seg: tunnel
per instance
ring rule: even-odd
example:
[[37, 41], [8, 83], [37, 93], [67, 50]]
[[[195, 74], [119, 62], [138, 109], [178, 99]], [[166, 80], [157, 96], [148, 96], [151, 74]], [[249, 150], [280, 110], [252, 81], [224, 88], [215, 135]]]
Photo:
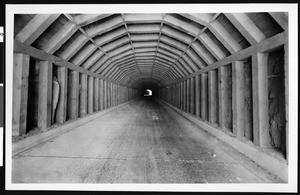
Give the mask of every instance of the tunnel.
[[14, 14], [13, 23], [13, 45], [12, 152], [12, 183], [276, 183], [286, 183], [288, 177], [289, 137], [288, 124], [288, 14], [284, 12], [261, 12], [225, 13], [123, 13], [101, 14], [80, 13], [42, 14]]

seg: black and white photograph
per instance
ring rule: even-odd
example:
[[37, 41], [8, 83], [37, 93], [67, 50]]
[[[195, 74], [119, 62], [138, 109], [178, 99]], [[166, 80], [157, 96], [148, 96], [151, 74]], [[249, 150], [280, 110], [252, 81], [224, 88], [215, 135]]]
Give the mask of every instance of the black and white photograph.
[[5, 174], [7, 190], [94, 190], [123, 191], [224, 191], [277, 192], [294, 191], [297, 187], [297, 137], [298, 45], [297, 4], [175, 4], [93, 5], [76, 4], [64, 5], [19, 5], [6, 5], [6, 25], [5, 32], [6, 46], [5, 83], [6, 95], [5, 136], [6, 143]]

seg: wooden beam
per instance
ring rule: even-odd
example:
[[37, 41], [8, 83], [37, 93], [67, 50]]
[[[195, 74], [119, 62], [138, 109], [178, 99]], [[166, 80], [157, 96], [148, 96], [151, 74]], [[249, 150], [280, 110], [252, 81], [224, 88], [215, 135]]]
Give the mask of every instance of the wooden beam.
[[164, 26], [162, 29], [162, 34], [166, 35], [173, 38], [173, 39], [177, 39], [176, 40], [185, 44], [188, 45], [190, 44], [193, 38], [191, 37], [193, 36], [188, 36], [184, 33], [182, 33], [179, 31], [174, 30], [174, 29], [167, 26]]
[[99, 110], [103, 110], [104, 108], [104, 94], [103, 96], [104, 92], [104, 80], [100, 79], [99, 80]]
[[14, 136], [18, 136], [26, 133], [27, 111], [28, 88], [29, 78], [28, 79], [29, 74], [29, 62], [30, 58], [28, 55], [20, 53], [14, 53], [13, 61], [13, 108], [12, 113], [13, 111], [12, 126], [12, 135]]
[[82, 35], [78, 36], [69, 46], [69, 47], [59, 56], [63, 59], [67, 61], [68, 61], [83, 47], [89, 40], [88, 38]]
[[284, 45], [284, 76], [285, 94], [285, 115], [286, 123], [285, 127], [286, 133], [286, 158], [289, 163], [290, 146], [289, 141], [290, 130], [289, 132], [289, 126], [290, 122], [289, 117], [289, 104], [290, 106], [289, 99], [289, 87], [290, 89], [289, 80], [289, 47], [288, 43]]
[[107, 73], [114, 67], [115, 67], [114, 63], [112, 61], [110, 64], [103, 69], [103, 71], [99, 72], [100, 74], [106, 77], [107, 77]]
[[52, 62], [46, 61], [36, 61], [39, 65], [39, 75], [38, 80], [39, 78], [38, 93], [38, 112], [37, 127], [42, 130], [46, 129], [46, 128], [51, 126], [52, 96], [52, 69], [53, 67]]
[[87, 81], [87, 79], [88, 75], [84, 74], [80, 74], [80, 101], [79, 105], [80, 107], [79, 116], [82, 117], [87, 115], [87, 84], [88, 86]]
[[73, 23], [69, 22], [68, 22], [61, 28], [60, 28], [58, 32], [51, 37], [48, 41], [41, 49], [42, 50], [50, 54], [52, 54], [61, 47], [63, 43], [64, 43], [76, 32], [78, 28]]
[[98, 50], [96, 50], [90, 57], [81, 64], [81, 68], [82, 67], [86, 69], [88, 69], [94, 65], [104, 54], [102, 51]]
[[92, 108], [94, 107], [93, 103], [94, 101], [93, 102], [94, 94], [94, 77], [90, 76], [88, 76], [88, 114], [92, 114], [94, 109]]
[[200, 105], [201, 93], [200, 95], [201, 90], [200, 75], [196, 75], [195, 78], [195, 115], [198, 117], [200, 117], [200, 109], [201, 111]]
[[203, 120], [207, 120], [208, 118], [207, 111], [208, 113], [208, 90], [207, 92], [208, 87], [207, 82], [208, 80], [207, 73], [203, 73], [201, 76], [201, 117]]
[[226, 56], [222, 50], [214, 43], [206, 33], [204, 33], [199, 36], [199, 39], [202, 43], [211, 53], [217, 60], [220, 60], [226, 57]]
[[288, 31], [288, 17], [287, 13], [283, 12], [269, 12], [269, 13], [274, 20], [286, 31]]
[[228, 32], [216, 19], [214, 22], [210, 23], [210, 24], [208, 27], [210, 30], [217, 38], [225, 47], [231, 54], [233, 54], [238, 51], [242, 50], [242, 48], [239, 44]]
[[181, 79], [175, 82], [179, 82], [195, 76], [209, 71], [231, 63], [231, 62], [236, 61], [242, 60], [251, 56], [257, 53], [258, 52], [260, 53], [275, 49], [287, 43], [288, 43], [288, 34], [285, 32], [281, 33], [280, 33], [262, 41], [255, 45], [249, 47], [225, 58], [212, 64], [201, 69]]
[[245, 13], [224, 13], [224, 14], [229, 20], [239, 31], [247, 40], [251, 45], [254, 45], [263, 40], [266, 38], [264, 34], [261, 31], [252, 21]]
[[226, 83], [225, 76], [225, 67], [219, 67], [218, 70], [218, 86], [219, 94], [218, 92], [219, 110], [219, 118], [218, 116], [219, 122], [219, 126], [223, 129], [225, 129], [226, 124], [225, 113], [226, 102], [225, 99], [225, 81]]
[[68, 113], [69, 119], [76, 119], [78, 118], [79, 98], [79, 72], [72, 69], [69, 75], [68, 86], [68, 103], [67, 101], [68, 107]]
[[125, 35], [126, 33], [127, 35], [127, 31], [122, 28], [118, 28], [120, 29], [115, 29], [115, 30], [100, 36], [100, 38], [95, 39], [95, 43], [98, 45], [102, 46], [112, 41]]
[[116, 100], [116, 84], [112, 83], [113, 87], [113, 106], [116, 106], [117, 105]]
[[198, 68], [197, 65], [188, 57], [187, 56], [185, 53], [182, 57], [183, 60], [189, 65], [190, 65], [190, 66], [193, 70], [194, 73], [196, 71], [199, 70], [199, 66]]
[[180, 51], [182, 52], [186, 50], [187, 46], [185, 43], [183, 43], [172, 37], [166, 36], [162, 36], [160, 40], [160, 44], [161, 42], [175, 48]]
[[108, 60], [103, 64], [101, 65], [99, 69], [95, 71], [95, 73], [103, 75], [102, 73], [104, 69], [108, 67], [108, 66], [113, 64], [114, 63], [110, 60]]
[[113, 80], [114, 80], [113, 77], [114, 75], [120, 71], [117, 67], [113, 67], [115, 68], [107, 74], [107, 77]]
[[107, 52], [109, 56], [113, 58], [113, 57], [118, 55], [122, 53], [132, 49], [131, 45], [130, 44], [126, 44], [126, 45], [119, 47], [108, 52]]
[[108, 94], [107, 87], [107, 81], [104, 80], [103, 83], [103, 107], [105, 110], [108, 106], [107, 101], [107, 92]]
[[114, 105], [114, 94], [115, 96], [114, 89], [114, 85], [115, 84], [111, 83], [111, 107], [115, 106]]
[[92, 44], [89, 44], [89, 45], [85, 47], [82, 51], [78, 51], [80, 52], [76, 57], [72, 58], [70, 62], [78, 66], [79, 66], [94, 52], [97, 48], [98, 47]]
[[186, 92], [187, 99], [186, 97], [186, 102], [187, 108], [186, 106], [186, 111], [190, 113], [191, 111], [191, 106], [190, 108], [191, 101], [190, 103], [191, 98], [190, 95], [191, 97], [191, 78], [189, 79], [187, 79], [187, 83], [186, 86], [187, 84], [186, 89], [187, 87]]
[[77, 71], [81, 73], [86, 74], [91, 76], [96, 77], [112, 82], [114, 82], [114, 81], [108, 78], [104, 77], [100, 75], [85, 69], [81, 67], [60, 58], [56, 56], [52, 55], [40, 50], [30, 46], [24, 44], [17, 40], [15, 40], [14, 43], [14, 52], [17, 53], [23, 53], [33, 57], [39, 60], [45, 61], [49, 61], [58, 66], [62, 66], [67, 68], [71, 70]]
[[29, 21], [29, 23], [17, 34], [15, 38], [16, 39], [23, 43], [27, 45], [31, 45], [50, 25], [59, 17], [59, 14], [39, 14], [37, 15]]
[[111, 107], [111, 82], [108, 82], [107, 85], [107, 103], [108, 107]]
[[57, 77], [59, 85], [60, 90], [59, 91], [59, 101], [57, 106], [56, 117], [56, 122], [59, 123], [64, 123], [66, 122], [67, 108], [67, 89], [68, 83], [67, 85], [68, 80], [67, 76], [68, 70], [66, 67], [59, 67], [57, 68], [58, 70]]
[[239, 139], [243, 138], [244, 136], [244, 128], [245, 130], [244, 121], [244, 62], [242, 61], [236, 61], [232, 63], [232, 101], [233, 121], [233, 134]]
[[194, 72], [188, 64], [181, 58], [180, 58], [177, 63], [181, 65], [179, 66], [181, 66], [190, 74]]
[[194, 115], [195, 115], [195, 77], [192, 77], [191, 79], [191, 83], [190, 98], [190, 113]]
[[187, 111], [187, 97], [188, 99], [187, 92], [187, 80], [186, 80], [184, 81], [183, 82], [183, 110], [186, 111]]
[[180, 95], [179, 100], [179, 109], [183, 110], [183, 87], [182, 86], [183, 82], [182, 80], [179, 84], [179, 91]]
[[195, 42], [193, 43], [191, 44], [193, 45], [191, 45], [195, 52], [209, 65], [215, 62], [216, 61], [208, 52], [207, 54], [207, 49], [202, 45], [199, 44]]
[[81, 14], [79, 15], [78, 15], [74, 17], [74, 21], [77, 25], [81, 26], [85, 26], [92, 23], [105, 18], [113, 14]]
[[199, 68], [203, 68], [207, 65], [203, 59], [202, 59], [196, 52], [195, 53], [193, 48], [189, 48], [191, 49], [188, 49], [186, 53], [195, 64], [196, 64], [199, 70]]
[[99, 71], [99, 69], [103, 64], [109, 60], [109, 59], [106, 55], [102, 55], [102, 57], [96, 62], [91, 66], [89, 70], [92, 72], [96, 72], [98, 69]]
[[176, 18], [170, 15], [166, 15], [164, 18], [164, 23], [168, 24], [168, 25], [172, 26], [176, 29], [179, 29], [187, 34], [192, 35], [190, 36], [195, 36], [200, 33], [200, 29], [191, 24], [188, 23], [182, 20]]
[[[216, 20], [215, 20], [218, 15], [216, 15], [213, 17], [212, 17], [207, 14], [184, 14], [184, 16], [189, 18], [207, 27], [228, 50], [231, 54], [232, 54], [240, 50], [242, 50], [242, 48], [235, 40], [220, 23]], [[202, 35], [206, 33], [203, 33], [199, 36], [204, 36]]]
[[124, 24], [124, 23], [121, 17], [119, 17], [103, 22], [100, 24], [91, 28], [86, 31], [89, 37], [93, 37], [97, 35], [102, 34], [105, 32], [107, 32], [116, 28]]
[[212, 70], [208, 72], [208, 114], [209, 112], [208, 118], [209, 122], [213, 124], [217, 123], [218, 115], [218, 106], [217, 108], [218, 102], [217, 103], [218, 97], [218, 93], [217, 89], [218, 82], [217, 77], [216, 70]]
[[268, 53], [257, 53], [252, 56], [252, 77], [253, 84], [252, 82], [253, 92], [253, 136], [254, 134], [253, 141], [254, 145], [259, 146], [263, 148], [271, 148], [269, 131], [269, 127], [268, 120], [269, 122], [268, 105], [268, 90], [267, 69], [267, 65]]
[[122, 46], [122, 45], [129, 44], [131, 43], [130, 38], [129, 40], [128, 36], [127, 36], [120, 38], [108, 43], [103, 46], [101, 46], [102, 48], [105, 52], [109, 52], [118, 48]]

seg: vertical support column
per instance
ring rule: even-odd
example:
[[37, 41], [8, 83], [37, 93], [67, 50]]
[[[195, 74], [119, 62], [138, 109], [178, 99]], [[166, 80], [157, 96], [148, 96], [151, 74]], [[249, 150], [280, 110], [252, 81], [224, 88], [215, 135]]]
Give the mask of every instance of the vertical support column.
[[201, 117], [203, 120], [207, 120], [208, 116], [207, 118], [207, 109], [208, 105], [207, 98], [208, 94], [207, 89], [207, 73], [203, 73], [201, 76]]
[[197, 75], [195, 78], [195, 101], [196, 99], [195, 104], [195, 115], [198, 117], [200, 117], [200, 97], [201, 99], [200, 94], [200, 75]]
[[67, 73], [68, 69], [65, 67], [58, 67], [58, 72], [57, 77], [60, 88], [59, 97], [59, 101], [57, 106], [56, 117], [56, 122], [58, 123], [62, 123], [66, 122], [67, 106], [67, 84], [68, 80], [67, 77]]
[[99, 81], [99, 110], [103, 110], [104, 108], [103, 104], [104, 106], [104, 95], [103, 97], [104, 91], [104, 87], [103, 89], [104, 82], [101, 78]]
[[187, 111], [187, 81], [186, 79], [183, 83], [183, 103], [184, 111]]
[[209, 114], [208, 119], [209, 117], [209, 122], [214, 124], [215, 123], [217, 122], [217, 117], [218, 113], [217, 108], [217, 86], [216, 88], [217, 80], [216, 70], [212, 70], [208, 72], [208, 98], [209, 110]]
[[192, 77], [191, 80], [191, 87], [190, 98], [191, 96], [190, 101], [190, 108], [191, 114], [195, 115], [195, 77]]
[[80, 81], [81, 85], [80, 94], [80, 101], [79, 105], [80, 109], [79, 112], [79, 116], [82, 117], [86, 115], [87, 113], [87, 77], [89, 77], [85, 74], [80, 74]]
[[115, 106], [114, 105], [114, 84], [112, 83], [110, 84], [111, 88], [111, 107]]
[[186, 97], [187, 103], [187, 112], [188, 112], [192, 111], [190, 109], [190, 100], [191, 92], [190, 94], [191, 90], [191, 79], [189, 79], [191, 78], [187, 79], [187, 95], [186, 93], [187, 99]]
[[88, 114], [92, 114], [93, 112], [93, 98], [94, 94], [93, 96], [94, 92], [94, 77], [90, 76], [88, 76]]
[[107, 82], [107, 107], [111, 107], [111, 83], [109, 82]]
[[125, 102], [124, 101], [124, 88], [125, 87], [121, 86], [121, 103]]
[[93, 97], [94, 105], [94, 111], [98, 111], [99, 109], [99, 78], [95, 77], [94, 80], [94, 99]]
[[78, 109], [79, 91], [79, 72], [75, 71], [71, 71], [69, 77], [69, 86], [68, 93], [69, 91], [68, 100], [68, 113], [69, 119], [74, 119], [78, 118]]
[[179, 107], [178, 102], [179, 104], [179, 83], [176, 83], [175, 88], [176, 102], [176, 104], [175, 102], [177, 109]]
[[234, 61], [232, 64], [232, 94], [233, 92], [232, 97], [233, 120], [233, 133], [239, 139], [243, 137], [244, 133], [244, 88], [244, 63], [241, 61]]
[[113, 106], [117, 105], [116, 104], [116, 86], [117, 85], [113, 84]]
[[225, 79], [224, 77], [225, 73], [224, 67], [219, 67], [218, 73], [218, 81], [219, 87], [218, 85], [219, 93], [219, 125], [221, 128], [225, 128], [225, 95]]
[[29, 65], [29, 61], [30, 57], [28, 55], [20, 53], [14, 53], [13, 60], [14, 60], [13, 75], [13, 104], [12, 135], [15, 136], [21, 135], [25, 133], [26, 133], [27, 110], [28, 88]]
[[114, 101], [115, 97], [113, 96], [115, 96], [114, 89], [114, 85], [115, 84], [111, 83], [111, 104], [112, 108], [114, 105]]
[[289, 53], [288, 46], [287, 42], [284, 46], [284, 75], [285, 93], [285, 115], [286, 123], [285, 127], [286, 133], [286, 158], [288, 162], [289, 160], [289, 124], [289, 88], [289, 68], [288, 70], [289, 64]]
[[184, 101], [183, 94], [184, 96], [184, 91], [183, 84], [184, 86], [184, 81], [181, 81], [180, 84], [180, 109], [183, 110], [184, 110]]
[[120, 103], [119, 99], [120, 99], [119, 85], [117, 84], [116, 88], [117, 87], [116, 91], [117, 89], [116, 100], [117, 98], [116, 102], [117, 100], [117, 105], [121, 104]]
[[253, 143], [257, 146], [259, 146], [263, 148], [267, 148], [271, 147], [268, 123], [269, 119], [268, 112], [268, 90], [267, 69], [267, 65], [268, 53], [258, 53], [252, 56], [252, 64], [253, 86], [252, 84], [253, 90], [253, 135], [254, 135], [253, 139]]
[[116, 84], [113, 84], [113, 106], [116, 106]]
[[107, 81], [105, 80], [103, 80], [103, 108], [106, 109], [107, 107]]
[[52, 69], [53, 67], [52, 62], [46, 61], [40, 61], [39, 64], [39, 88], [38, 109], [38, 118], [37, 125], [39, 129], [45, 129], [50, 126], [51, 126], [51, 119], [52, 99]]

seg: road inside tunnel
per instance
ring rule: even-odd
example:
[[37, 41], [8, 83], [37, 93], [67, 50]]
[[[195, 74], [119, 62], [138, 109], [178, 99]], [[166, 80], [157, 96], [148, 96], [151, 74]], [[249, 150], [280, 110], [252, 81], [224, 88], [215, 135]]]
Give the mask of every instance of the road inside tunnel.
[[12, 166], [12, 183], [271, 183], [279, 183], [283, 181], [261, 167], [236, 150], [222, 142], [171, 109], [164, 106], [151, 97], [146, 97], [142, 99], [134, 100], [127, 104], [68, 132], [14, 156]]

